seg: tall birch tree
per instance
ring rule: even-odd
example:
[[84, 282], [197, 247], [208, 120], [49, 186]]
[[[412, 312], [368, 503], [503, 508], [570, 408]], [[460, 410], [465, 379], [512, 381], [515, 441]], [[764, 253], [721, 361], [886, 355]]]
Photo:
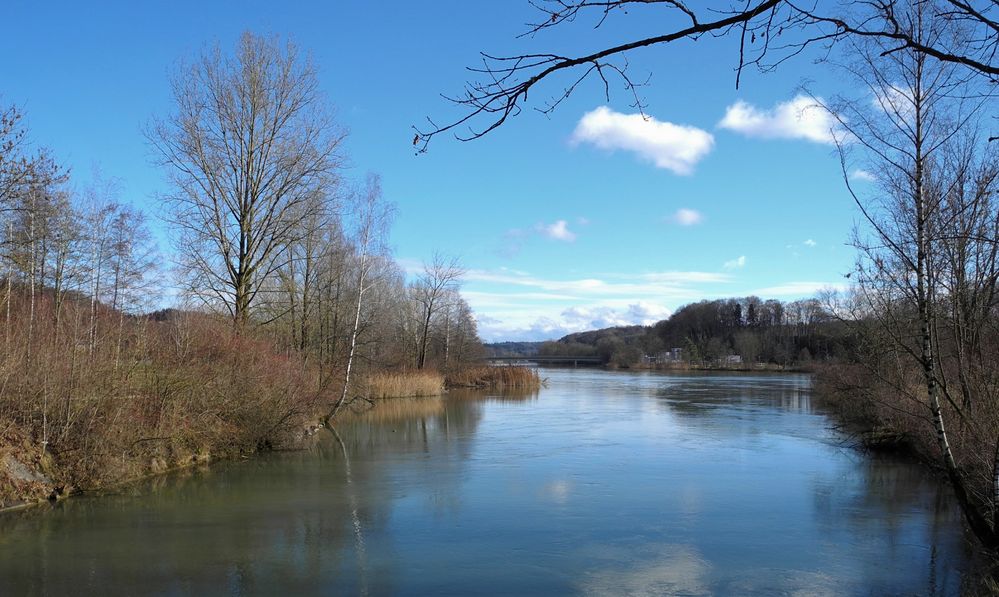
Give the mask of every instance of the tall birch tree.
[[[962, 331], [981, 329], [981, 324], [967, 321], [995, 309], [996, 247], [994, 203], [986, 200], [997, 191], [993, 152], [959, 147], [988, 99], [988, 94], [974, 93], [966, 73], [912, 49], [900, 48], [876, 39], [857, 46], [861, 60], [853, 72], [867, 87], [869, 97], [842, 105], [837, 116], [852, 150], [867, 156], [869, 170], [877, 173], [876, 190], [864, 198], [854, 193], [867, 225], [855, 242], [860, 252], [856, 273], [859, 310], [852, 319], [869, 323], [866, 339], [871, 358], [867, 364], [878, 379], [891, 385], [893, 394], [905, 396], [909, 415], [931, 426], [941, 468], [946, 472], [970, 528], [985, 546], [999, 546], [999, 439], [994, 426], [996, 405], [974, 389], [967, 374], [968, 338], [961, 338]], [[925, 46], [948, 44], [961, 31], [935, 17], [940, 6], [928, 0], [895, 14], [906, 36]], [[989, 304], [965, 310], [960, 307], [973, 293]], [[976, 167], [976, 150], [991, 156]], [[967, 275], [983, 284], [973, 290], [967, 283]], [[951, 323], [956, 322], [956, 334], [947, 333]], [[986, 469], [983, 483], [976, 470]], [[978, 260], [969, 260], [971, 246]]]
[[347, 354], [341, 391], [328, 418], [332, 418], [347, 400], [352, 374], [357, 352], [358, 340], [362, 322], [362, 313], [365, 307], [366, 295], [376, 281], [372, 275], [379, 260], [386, 253], [385, 238], [393, 213], [393, 207], [383, 201], [380, 180], [376, 175], [368, 175], [365, 188], [357, 197], [355, 212], [356, 216], [356, 243], [355, 288], [353, 320], [347, 346]]

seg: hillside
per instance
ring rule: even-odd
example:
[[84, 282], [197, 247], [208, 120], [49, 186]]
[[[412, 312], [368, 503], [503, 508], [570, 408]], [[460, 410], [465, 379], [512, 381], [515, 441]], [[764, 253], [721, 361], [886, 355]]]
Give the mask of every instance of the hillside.
[[788, 366], [849, 354], [854, 344], [846, 329], [813, 298], [785, 303], [751, 296], [698, 302], [682, 306], [670, 318], [649, 326], [618, 326], [569, 334], [555, 341], [542, 342], [509, 342], [487, 345], [488, 354], [499, 356], [561, 355], [582, 356], [601, 356], [607, 364], [629, 366], [643, 362], [657, 364], [684, 362], [700, 366], [712, 366], [722, 363], [759, 363]]
[[626, 342], [637, 340], [645, 336], [648, 332], [649, 328], [645, 326], [635, 325], [633, 326], [618, 326], [569, 334], [559, 339], [557, 342], [562, 344], [581, 343], [595, 346], [601, 340], [607, 338], [620, 340]]

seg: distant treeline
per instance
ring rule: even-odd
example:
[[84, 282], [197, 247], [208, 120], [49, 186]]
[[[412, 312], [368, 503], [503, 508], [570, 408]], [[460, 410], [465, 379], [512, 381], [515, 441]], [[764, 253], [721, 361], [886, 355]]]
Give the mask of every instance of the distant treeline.
[[651, 364], [685, 363], [706, 365], [737, 362], [744, 364], [762, 363], [787, 366], [850, 355], [853, 343], [849, 329], [828, 312], [816, 298], [786, 302], [749, 297], [701, 301], [683, 306], [670, 317], [651, 326], [622, 326], [570, 334], [556, 341], [540, 343], [500, 343], [486, 346], [495, 356], [544, 355], [601, 356], [606, 363], [618, 366], [632, 366], [643, 362]]
[[494, 357], [535, 356], [538, 352], [539, 347], [544, 343], [540, 342], [498, 342], [498, 343], [484, 344], [485, 356]]

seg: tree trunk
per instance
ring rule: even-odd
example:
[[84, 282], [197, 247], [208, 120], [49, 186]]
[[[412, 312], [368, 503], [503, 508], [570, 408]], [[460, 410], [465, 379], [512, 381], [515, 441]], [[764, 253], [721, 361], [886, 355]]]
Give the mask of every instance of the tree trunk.
[[331, 412], [326, 418], [327, 422], [334, 417], [345, 402], [348, 394], [351, 372], [356, 350], [364, 292], [365, 292], [366, 264], [367, 259], [366, 248], [362, 248], [359, 263], [358, 281], [354, 319], [350, 339], [342, 389], [341, 393]]

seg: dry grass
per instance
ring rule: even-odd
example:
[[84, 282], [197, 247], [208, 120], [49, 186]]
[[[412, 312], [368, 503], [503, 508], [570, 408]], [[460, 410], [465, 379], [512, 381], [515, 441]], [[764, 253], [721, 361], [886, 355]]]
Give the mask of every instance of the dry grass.
[[542, 381], [536, 369], [531, 367], [511, 366], [481, 366], [479, 367], [469, 367], [449, 373], [446, 382], [447, 387], [465, 387], [526, 390], [538, 390], [542, 385]]
[[426, 397], [442, 395], [444, 388], [444, 378], [439, 373], [424, 371], [408, 371], [404, 372], [378, 372], [370, 374], [366, 381], [368, 399], [400, 398], [407, 397]]

